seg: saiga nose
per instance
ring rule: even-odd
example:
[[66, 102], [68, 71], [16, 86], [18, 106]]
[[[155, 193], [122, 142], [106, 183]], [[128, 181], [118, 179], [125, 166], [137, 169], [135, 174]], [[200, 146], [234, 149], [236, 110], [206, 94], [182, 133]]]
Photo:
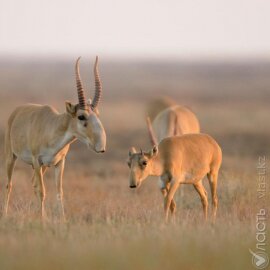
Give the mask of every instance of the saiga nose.
[[101, 150], [95, 152], [99, 153], [105, 153], [105, 149]]

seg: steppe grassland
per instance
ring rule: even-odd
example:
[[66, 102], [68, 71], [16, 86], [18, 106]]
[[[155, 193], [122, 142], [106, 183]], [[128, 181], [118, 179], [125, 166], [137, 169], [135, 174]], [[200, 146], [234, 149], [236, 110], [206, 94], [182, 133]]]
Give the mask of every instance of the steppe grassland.
[[[104, 84], [104, 98], [100, 107], [101, 117], [107, 131], [108, 139], [108, 151], [103, 155], [98, 155], [86, 149], [81, 143], [77, 142], [73, 145], [67, 159], [64, 181], [65, 201], [68, 223], [62, 224], [58, 220], [54, 202], [55, 198], [55, 189], [51, 170], [46, 175], [47, 200], [46, 207], [49, 219], [45, 225], [40, 225], [36, 211], [36, 201], [31, 184], [31, 168], [21, 162], [17, 163], [14, 174], [14, 187], [11, 197], [11, 205], [9, 219], [0, 219], [0, 269], [7, 269], [104, 269], [252, 269], [250, 249], [255, 246], [256, 220], [256, 213], [261, 203], [257, 196], [257, 177], [256, 166], [259, 155], [269, 156], [269, 122], [270, 114], [269, 103], [270, 69], [269, 65], [260, 65], [258, 69], [251, 65], [232, 65], [233, 71], [223, 65], [213, 68], [206, 65], [190, 66], [116, 63], [105, 63], [101, 72]], [[129, 147], [133, 145], [146, 149], [150, 147], [144, 119], [144, 114], [147, 103], [156, 92], [173, 96], [181, 103], [187, 105], [193, 109], [200, 119], [203, 131], [212, 135], [221, 144], [224, 154], [224, 160], [218, 184], [218, 192], [220, 201], [216, 226], [204, 225], [200, 200], [192, 186], [184, 186], [185, 191], [182, 196], [179, 191], [176, 196], [177, 212], [175, 224], [164, 224], [162, 198], [157, 186], [157, 178], [147, 179], [141, 189], [135, 192], [128, 188], [128, 169], [126, 165], [126, 158]], [[16, 62], [6, 65], [1, 64], [0, 87], [0, 153], [3, 153], [3, 137], [6, 120], [14, 107], [25, 102], [45, 103], [53, 105], [60, 111], [64, 111], [64, 100], [69, 99], [75, 101], [76, 97], [72, 63], [33, 63], [26, 66]], [[1, 209], [3, 204], [6, 177], [3, 164], [3, 155], [0, 156]], [[89, 92], [91, 75], [82, 67], [83, 77]], [[204, 183], [209, 193], [208, 183], [205, 178]]]

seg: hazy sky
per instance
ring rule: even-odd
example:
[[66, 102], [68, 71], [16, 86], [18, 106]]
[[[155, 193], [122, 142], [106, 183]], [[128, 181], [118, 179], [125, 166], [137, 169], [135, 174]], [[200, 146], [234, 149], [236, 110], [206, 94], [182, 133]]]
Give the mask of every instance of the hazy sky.
[[270, 0], [264, 0], [143, 0], [115, 0], [111, 1], [69, 0], [0, 0], [0, 55], [73, 55], [98, 54], [115, 57], [119, 56], [128, 57], [183, 57], [187, 58], [206, 57], [270, 57]]

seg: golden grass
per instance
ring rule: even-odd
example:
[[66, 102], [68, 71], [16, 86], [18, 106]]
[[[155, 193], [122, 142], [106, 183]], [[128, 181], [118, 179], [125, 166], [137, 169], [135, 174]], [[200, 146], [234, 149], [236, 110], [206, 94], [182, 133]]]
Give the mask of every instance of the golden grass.
[[[54, 202], [55, 192], [50, 174], [46, 178], [46, 183], [48, 194], [46, 206], [48, 217], [47, 222], [42, 225], [37, 218], [37, 211], [36, 200], [32, 191], [29, 177], [31, 172], [24, 173], [16, 172], [15, 176], [22, 176], [15, 185], [11, 200], [11, 205], [9, 219], [0, 219], [0, 269], [79, 269], [252, 269], [251, 258], [248, 249], [255, 245], [255, 219], [258, 206], [256, 196], [256, 184], [254, 180], [257, 176], [244, 173], [240, 174], [228, 171], [221, 173], [218, 191], [220, 201], [216, 226], [204, 224], [201, 206], [199, 198], [192, 186], [183, 186], [184, 194], [177, 193], [176, 200], [178, 209], [175, 223], [165, 224], [163, 218], [162, 196], [159, 192], [155, 178], [149, 179], [138, 192], [129, 189], [127, 175], [122, 174], [112, 176], [108, 175], [101, 178], [96, 175], [88, 174], [85, 167], [80, 173], [72, 171], [72, 164], [68, 164], [65, 179], [65, 202], [68, 220], [66, 224], [59, 221]], [[208, 191], [208, 182], [204, 180]]]

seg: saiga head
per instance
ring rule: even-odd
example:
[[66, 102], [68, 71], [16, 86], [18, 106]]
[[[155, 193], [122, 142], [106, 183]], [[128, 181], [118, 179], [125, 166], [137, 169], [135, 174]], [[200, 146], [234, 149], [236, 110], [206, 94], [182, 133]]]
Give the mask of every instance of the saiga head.
[[99, 153], [105, 152], [106, 148], [106, 136], [105, 131], [101, 122], [98, 116], [98, 112], [97, 107], [99, 103], [101, 96], [102, 89], [97, 66], [98, 64], [98, 58], [97, 56], [94, 68], [95, 82], [95, 95], [93, 101], [89, 100], [87, 103], [86, 101], [83, 88], [79, 70], [79, 62], [80, 58], [77, 58], [75, 72], [76, 70], [76, 78], [77, 90], [79, 102], [78, 104], [73, 104], [67, 101], [66, 104], [66, 110], [68, 114], [72, 117], [70, 128], [70, 130], [74, 136], [91, 147], [95, 151]]
[[135, 148], [133, 147], [130, 149], [127, 163], [130, 169], [130, 171], [129, 184], [130, 188], [135, 188], [140, 186], [143, 180], [144, 180], [151, 174], [152, 170], [152, 162], [153, 158], [157, 156], [158, 152], [158, 150], [157, 146], [155, 146], [148, 152], [144, 152], [141, 150], [140, 152], [136, 152]]

